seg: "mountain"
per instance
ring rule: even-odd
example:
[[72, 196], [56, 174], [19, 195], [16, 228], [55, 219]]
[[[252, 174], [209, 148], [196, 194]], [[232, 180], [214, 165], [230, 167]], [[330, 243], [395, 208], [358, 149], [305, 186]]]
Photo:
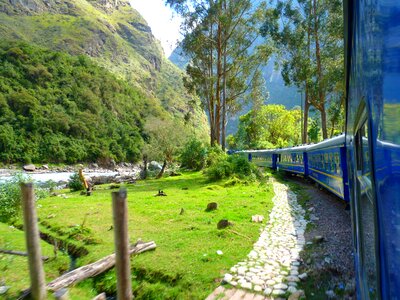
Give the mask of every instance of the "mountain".
[[0, 35], [3, 40], [22, 40], [43, 47], [58, 51], [64, 51], [72, 55], [86, 54], [98, 64], [131, 83], [151, 97], [155, 98], [161, 102], [164, 108], [172, 114], [179, 117], [189, 114], [196, 118], [196, 122], [204, 123], [203, 116], [199, 108], [189, 106], [193, 99], [185, 90], [181, 81], [182, 71], [175, 67], [169, 60], [164, 57], [160, 44], [151, 33], [151, 29], [137, 11], [132, 8], [127, 0], [20, 0], [0, 0]]
[[[112, 158], [119, 161], [138, 159], [141, 145], [146, 137], [143, 132], [143, 124], [149, 115], [161, 118], [172, 117], [186, 123], [195, 134], [203, 136], [207, 133], [207, 120], [197, 100], [186, 92], [182, 82], [182, 71], [165, 58], [160, 44], [153, 36], [150, 28], [138, 12], [132, 8], [127, 0], [0, 0], [0, 55], [0, 150], [5, 150], [7, 145], [14, 145], [21, 136], [27, 141], [10, 155], [0, 157], [0, 161], [42, 161], [47, 158], [51, 161], [72, 163], [78, 161]], [[44, 150], [36, 150], [44, 145], [49, 146]], [[131, 154], [127, 149], [129, 144], [133, 150]], [[24, 100], [29, 107], [23, 110]], [[71, 154], [72, 150], [80, 153]]]

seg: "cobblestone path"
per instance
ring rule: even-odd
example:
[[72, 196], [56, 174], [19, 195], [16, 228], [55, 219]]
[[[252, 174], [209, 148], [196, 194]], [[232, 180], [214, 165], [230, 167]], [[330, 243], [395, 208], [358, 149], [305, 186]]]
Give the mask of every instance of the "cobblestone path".
[[[270, 299], [265, 297], [269, 296], [278, 297], [287, 297], [291, 294], [300, 294], [297, 290], [297, 284], [301, 279], [306, 277], [306, 274], [299, 274], [298, 269], [300, 264], [299, 255], [305, 244], [304, 232], [306, 227], [307, 222], [304, 218], [305, 212], [303, 208], [298, 204], [296, 195], [292, 192], [283, 184], [273, 181], [275, 195], [273, 199], [274, 206], [270, 214], [270, 218], [268, 223], [262, 231], [259, 239], [254, 245], [252, 250], [244, 261], [238, 263], [230, 269], [230, 273], [225, 274], [224, 281], [232, 286], [240, 289], [223, 290], [226, 295], [212, 298], [216, 291], [206, 299]], [[243, 291], [247, 289], [247, 293]]]

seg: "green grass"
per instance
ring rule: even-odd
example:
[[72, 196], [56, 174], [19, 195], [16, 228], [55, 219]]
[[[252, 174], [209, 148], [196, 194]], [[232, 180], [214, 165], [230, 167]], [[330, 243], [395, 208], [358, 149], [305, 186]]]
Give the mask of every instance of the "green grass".
[[[15, 299], [21, 291], [29, 287], [28, 257], [17, 256], [6, 254], [0, 254], [0, 283], [11, 287], [6, 294], [0, 296], [0, 299]], [[69, 259], [67, 254], [60, 252], [58, 253], [57, 258], [54, 257], [53, 246], [41, 241], [42, 256], [48, 256], [50, 259], [44, 262], [44, 267], [47, 280], [48, 279], [57, 277], [69, 268]], [[25, 252], [26, 250], [24, 233], [17, 229], [2, 223], [0, 223], [0, 248], [7, 250], [21, 251]], [[95, 296], [96, 294], [94, 290], [87, 287], [82, 288], [82, 284], [71, 290], [72, 299], [89, 299]]]
[[[158, 180], [139, 181], [135, 184], [126, 186], [128, 192], [129, 226], [130, 239], [133, 244], [139, 237], [144, 241], [155, 241], [158, 247], [155, 251], [143, 253], [131, 259], [133, 275], [133, 289], [138, 299], [204, 299], [218, 284], [223, 275], [232, 266], [245, 258], [258, 238], [261, 225], [251, 222], [251, 216], [257, 214], [265, 215], [267, 223], [269, 213], [272, 207], [273, 190], [265, 184], [252, 183], [247, 185], [239, 184], [224, 188], [225, 181], [210, 183], [206, 182], [202, 174], [197, 172]], [[74, 242], [88, 249], [89, 254], [78, 259], [78, 264], [82, 265], [98, 260], [114, 251], [113, 239], [111, 203], [111, 190], [105, 185], [97, 188], [90, 197], [82, 196], [77, 192], [66, 193], [67, 199], [59, 197], [51, 197], [40, 201], [38, 211], [42, 227], [58, 236], [67, 240], [80, 238]], [[78, 292], [96, 287], [97, 291], [115, 292], [115, 280], [114, 269], [77, 287]], [[217, 230], [217, 222], [222, 219], [227, 219], [235, 225], [227, 229]], [[204, 212], [208, 202], [218, 202], [218, 210], [210, 212]], [[166, 193], [167, 197], [155, 197], [159, 189]], [[88, 236], [97, 243], [84, 242]], [[217, 255], [216, 250], [222, 250], [224, 255]], [[180, 215], [181, 207], [185, 212]], [[73, 235], [79, 232], [83, 235]]]

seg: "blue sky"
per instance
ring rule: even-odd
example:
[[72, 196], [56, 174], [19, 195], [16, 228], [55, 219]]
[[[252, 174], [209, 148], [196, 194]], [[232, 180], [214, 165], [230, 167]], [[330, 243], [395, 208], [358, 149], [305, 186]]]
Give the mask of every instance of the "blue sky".
[[164, 5], [165, 0], [130, 0], [131, 5], [143, 16], [151, 28], [154, 35], [161, 43], [164, 50], [166, 56], [168, 57], [176, 45], [177, 40], [181, 40], [181, 36], [179, 32], [179, 27], [182, 20], [175, 14], [173, 14], [172, 10]]

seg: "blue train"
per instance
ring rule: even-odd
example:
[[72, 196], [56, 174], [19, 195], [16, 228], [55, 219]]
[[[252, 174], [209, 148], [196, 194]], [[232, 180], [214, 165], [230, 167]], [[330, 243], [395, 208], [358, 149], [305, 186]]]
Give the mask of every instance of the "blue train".
[[344, 0], [345, 39], [346, 101], [346, 134], [314, 145], [275, 150], [264, 150], [240, 152], [250, 159], [256, 158], [260, 165], [304, 175], [320, 184], [344, 200], [350, 202], [352, 221], [357, 291], [357, 299], [400, 299], [400, 69], [400, 0]]
[[301, 175], [313, 180], [345, 201], [349, 202], [349, 191], [345, 141], [345, 134], [341, 135], [314, 145], [309, 145], [286, 148], [282, 149], [264, 150], [256, 150], [238, 151], [236, 153], [245, 157], [260, 167], [267, 167], [275, 170], [279, 170]]

